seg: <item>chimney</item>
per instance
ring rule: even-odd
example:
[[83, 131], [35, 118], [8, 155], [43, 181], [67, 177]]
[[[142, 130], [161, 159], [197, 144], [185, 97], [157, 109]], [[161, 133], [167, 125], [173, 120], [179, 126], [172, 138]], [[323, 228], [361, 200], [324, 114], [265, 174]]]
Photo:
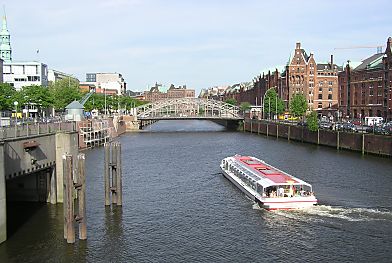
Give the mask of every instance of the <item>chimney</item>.
[[333, 55], [331, 53], [331, 63], [330, 61], [331, 65], [331, 69], [333, 69]]
[[296, 44], [296, 49], [300, 49], [301, 48], [301, 44], [302, 43], [298, 42]]

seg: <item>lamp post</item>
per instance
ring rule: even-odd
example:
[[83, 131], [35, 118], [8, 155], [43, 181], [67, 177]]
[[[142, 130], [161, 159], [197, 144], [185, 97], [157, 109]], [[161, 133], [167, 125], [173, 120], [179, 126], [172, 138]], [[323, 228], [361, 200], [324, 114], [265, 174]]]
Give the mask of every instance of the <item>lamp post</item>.
[[18, 102], [16, 101], [14, 101], [15, 111], [15, 137], [17, 137], [17, 108]]
[[17, 109], [18, 101], [14, 101], [14, 103], [13, 103], [15, 107], [15, 126], [17, 122]]

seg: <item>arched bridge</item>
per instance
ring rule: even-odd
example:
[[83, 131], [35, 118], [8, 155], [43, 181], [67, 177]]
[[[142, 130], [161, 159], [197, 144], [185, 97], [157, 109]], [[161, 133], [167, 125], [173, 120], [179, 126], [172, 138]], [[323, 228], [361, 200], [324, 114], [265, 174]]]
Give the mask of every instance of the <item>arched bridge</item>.
[[216, 120], [228, 120], [236, 121], [243, 120], [238, 107], [224, 102], [210, 99], [194, 98], [178, 98], [174, 99], [164, 99], [137, 107], [137, 116], [138, 120], [161, 120], [184, 119], [193, 119]]

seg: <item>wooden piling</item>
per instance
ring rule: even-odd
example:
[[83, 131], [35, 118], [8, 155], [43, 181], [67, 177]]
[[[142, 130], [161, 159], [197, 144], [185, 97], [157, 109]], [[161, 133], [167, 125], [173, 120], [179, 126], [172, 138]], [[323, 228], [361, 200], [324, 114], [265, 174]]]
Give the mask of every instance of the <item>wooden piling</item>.
[[110, 143], [105, 143], [104, 146], [104, 179], [105, 197], [105, 206], [110, 206], [110, 177], [109, 179], [110, 172], [109, 164], [110, 156]]
[[112, 185], [111, 189], [112, 195], [112, 204], [117, 204], [117, 187], [116, 189], [117, 183], [117, 142], [113, 142], [115, 143], [112, 143], [112, 147], [111, 151], [112, 153], [111, 164], [112, 178], [111, 176], [112, 181]]
[[64, 198], [67, 200], [64, 204], [64, 209], [65, 219], [64, 221], [65, 225], [64, 229], [65, 230], [64, 236], [69, 244], [75, 242], [74, 218], [74, 213], [73, 192], [74, 188], [73, 177], [73, 164], [72, 155], [65, 155], [65, 158], [63, 158], [64, 178]]
[[122, 206], [122, 166], [121, 157], [122, 159], [121, 152], [121, 145], [122, 144], [118, 143], [117, 148], [117, 187], [117, 204], [118, 206]]
[[78, 178], [77, 182], [78, 186], [78, 207], [79, 213], [78, 212], [79, 233], [79, 239], [84, 240], [88, 239], [87, 238], [87, 232], [86, 211], [86, 187], [85, 166], [85, 154], [82, 153], [78, 154]]

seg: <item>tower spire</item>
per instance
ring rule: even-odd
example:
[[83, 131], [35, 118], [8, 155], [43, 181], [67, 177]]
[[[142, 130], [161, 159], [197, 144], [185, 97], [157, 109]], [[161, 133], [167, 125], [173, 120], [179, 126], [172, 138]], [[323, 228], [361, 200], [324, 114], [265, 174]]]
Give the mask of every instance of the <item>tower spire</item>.
[[7, 23], [6, 16], [5, 8], [3, 5], [3, 13], [4, 11], [2, 22], [2, 29], [0, 33], [0, 43], [1, 41], [0, 48], [0, 58], [4, 60], [5, 63], [9, 63], [12, 62], [12, 51], [10, 41], [10, 34], [7, 27]]

